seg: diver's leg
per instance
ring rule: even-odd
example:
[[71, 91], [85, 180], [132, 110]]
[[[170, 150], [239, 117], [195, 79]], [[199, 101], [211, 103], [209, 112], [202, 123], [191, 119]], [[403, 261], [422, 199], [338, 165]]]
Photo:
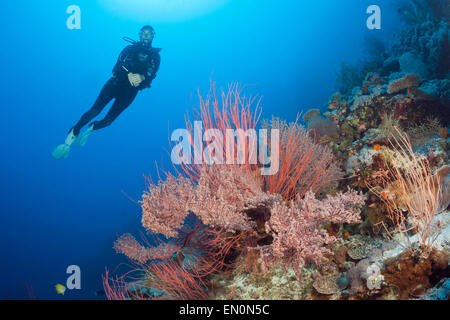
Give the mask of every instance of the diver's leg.
[[115, 91], [115, 83], [112, 77], [103, 87], [100, 93], [91, 109], [83, 115], [76, 125], [69, 130], [69, 133], [64, 143], [59, 145], [53, 150], [52, 154], [54, 158], [59, 159], [64, 159], [68, 157], [70, 150], [71, 145], [75, 143], [76, 145], [78, 142], [81, 128], [93, 118], [100, 113], [107, 103], [113, 99]]
[[130, 90], [118, 96], [114, 102], [111, 108], [103, 120], [92, 122], [92, 129], [97, 130], [108, 126], [128, 107], [134, 100], [137, 94], [138, 90]]
[[94, 131], [105, 127], [110, 125], [120, 114], [124, 110], [130, 105], [136, 96], [138, 90], [131, 90], [133, 91], [120, 92], [116, 98], [111, 108], [105, 117], [105, 118], [100, 121], [96, 121], [90, 124], [88, 128], [81, 134], [77, 140], [77, 145], [84, 146], [90, 134]]
[[80, 119], [74, 127], [72, 127], [70, 131], [73, 129], [73, 135], [78, 136], [82, 127], [84, 126], [101, 112], [108, 103], [113, 99], [117, 89], [114, 83], [114, 79], [112, 77], [103, 87], [91, 109], [84, 113]]

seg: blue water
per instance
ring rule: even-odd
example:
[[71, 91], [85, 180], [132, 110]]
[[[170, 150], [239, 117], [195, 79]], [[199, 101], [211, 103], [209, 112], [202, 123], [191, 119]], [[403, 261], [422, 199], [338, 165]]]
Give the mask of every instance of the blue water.
[[[388, 40], [400, 27], [394, 0], [336, 0], [306, 1], [232, 0], [207, 10], [192, 8], [192, 14], [179, 18], [153, 14], [154, 21], [145, 21], [141, 12], [108, 7], [108, 1], [75, 0], [67, 1], [29, 1], [2, 2], [0, 9], [1, 51], [0, 166], [1, 170], [0, 241], [0, 299], [26, 299], [31, 297], [23, 287], [31, 286], [37, 299], [95, 299], [94, 292], [101, 289], [101, 275], [106, 267], [113, 269], [127, 259], [114, 253], [112, 245], [117, 236], [127, 231], [139, 235], [141, 211], [139, 206], [128, 198], [139, 200], [145, 187], [144, 174], [156, 178], [156, 165], [170, 170], [168, 135], [173, 129], [183, 127], [185, 113], [197, 103], [197, 89], [206, 94], [210, 79], [217, 81], [217, 87], [224, 87], [232, 81], [251, 85], [246, 92], [262, 95], [263, 117], [268, 118], [273, 114], [292, 121], [298, 112], [324, 105], [335, 91], [335, 74], [343, 60], [355, 64], [365, 57], [364, 37], [371, 34]], [[150, 24], [157, 30], [153, 46], [162, 48], [160, 70], [150, 89], [142, 91], [131, 106], [109, 127], [94, 133], [83, 148], [74, 146], [68, 159], [57, 161], [50, 155], [53, 148], [64, 141], [68, 131], [91, 106], [109, 76], [119, 54], [126, 44], [120, 37], [126, 36], [135, 37], [143, 24]], [[54, 289], [56, 283], [65, 284], [67, 265], [80, 265], [82, 290], [67, 290], [65, 296], [57, 295]], [[382, 8], [382, 29], [370, 31], [366, 27], [366, 7], [376, 3]], [[82, 12], [81, 30], [68, 30], [66, 26], [66, 7], [77, 4]]]

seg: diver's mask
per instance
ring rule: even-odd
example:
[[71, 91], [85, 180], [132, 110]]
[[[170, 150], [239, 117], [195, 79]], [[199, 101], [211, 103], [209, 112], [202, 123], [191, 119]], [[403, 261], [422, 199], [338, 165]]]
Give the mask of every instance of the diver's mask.
[[[146, 45], [150, 45], [151, 44], [153, 40], [155, 35], [155, 31], [153, 30], [146, 29], [145, 31], [140, 31], [139, 34], [140, 42]], [[150, 38], [141, 39], [142, 35], [143, 32], [150, 33]]]

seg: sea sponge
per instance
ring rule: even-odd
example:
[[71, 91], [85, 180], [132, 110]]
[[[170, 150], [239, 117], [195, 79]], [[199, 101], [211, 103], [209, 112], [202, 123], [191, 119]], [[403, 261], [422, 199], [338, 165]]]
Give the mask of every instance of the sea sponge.
[[320, 115], [320, 110], [318, 109], [310, 109], [304, 114], [303, 119], [305, 123], [308, 123], [311, 118], [316, 117]]
[[423, 295], [427, 289], [433, 286], [432, 283], [440, 280], [445, 277], [445, 269], [447, 268], [449, 256], [447, 251], [440, 251], [433, 249], [427, 257], [422, 256], [412, 255], [410, 251], [406, 250], [398, 256], [388, 259], [384, 262], [385, 268], [381, 271], [384, 277], [386, 282], [389, 287], [395, 287], [398, 294], [398, 298], [403, 300], [411, 298], [417, 298]]
[[391, 94], [396, 93], [402, 90], [407, 89], [414, 87], [417, 87], [418, 83], [419, 83], [420, 77], [412, 73], [410, 73], [399, 79], [394, 80], [389, 83], [388, 88], [388, 93]]
[[337, 127], [336, 123], [328, 118], [327, 118], [320, 116], [316, 116], [309, 119], [308, 125], [308, 129], [311, 131], [312, 137], [313, 135], [316, 139], [320, 139], [323, 136], [327, 135], [328, 136], [332, 136], [337, 135]]

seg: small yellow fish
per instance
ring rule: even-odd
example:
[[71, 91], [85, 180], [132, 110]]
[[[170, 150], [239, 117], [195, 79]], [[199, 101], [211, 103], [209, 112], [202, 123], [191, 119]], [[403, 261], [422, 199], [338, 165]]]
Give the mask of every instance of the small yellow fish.
[[62, 294], [63, 296], [66, 290], [66, 287], [64, 285], [60, 284], [56, 284], [55, 287], [55, 291], [56, 289], [57, 294]]

